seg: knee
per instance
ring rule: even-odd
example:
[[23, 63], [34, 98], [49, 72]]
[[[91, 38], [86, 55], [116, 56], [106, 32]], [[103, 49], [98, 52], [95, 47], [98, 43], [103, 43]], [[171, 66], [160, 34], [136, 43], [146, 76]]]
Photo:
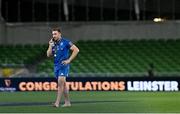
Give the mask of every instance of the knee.
[[66, 81], [65, 78], [59, 78], [58, 80], [58, 84], [60, 87], [64, 87], [65, 81]]

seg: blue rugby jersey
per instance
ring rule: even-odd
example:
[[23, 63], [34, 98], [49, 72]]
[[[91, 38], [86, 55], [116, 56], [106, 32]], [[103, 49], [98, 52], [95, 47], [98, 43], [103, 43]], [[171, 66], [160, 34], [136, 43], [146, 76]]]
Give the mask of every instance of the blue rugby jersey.
[[73, 45], [71, 41], [66, 39], [67, 38], [62, 37], [59, 41], [58, 40], [52, 48], [52, 52], [54, 57], [54, 66], [57, 67], [61, 67], [66, 66], [68, 65], [64, 65], [63, 66], [62, 61], [68, 59], [69, 57], [70, 46], [71, 47]]

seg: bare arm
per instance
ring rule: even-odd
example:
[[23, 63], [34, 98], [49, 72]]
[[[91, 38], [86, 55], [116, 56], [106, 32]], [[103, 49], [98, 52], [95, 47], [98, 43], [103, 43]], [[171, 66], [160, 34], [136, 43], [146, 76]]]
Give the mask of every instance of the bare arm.
[[72, 53], [70, 57], [69, 58], [70, 62], [76, 57], [79, 52], [78, 46], [77, 48], [75, 45], [72, 45], [70, 49], [72, 50]]
[[51, 57], [52, 55], [52, 48], [51, 44], [52, 40], [49, 41], [49, 46], [47, 52], [47, 57]]
[[72, 45], [70, 49], [71, 51], [72, 49], [72, 53], [70, 57], [68, 57], [70, 58], [62, 62], [64, 64], [68, 64], [76, 57], [79, 52], [79, 50], [77, 46], [73, 45]]

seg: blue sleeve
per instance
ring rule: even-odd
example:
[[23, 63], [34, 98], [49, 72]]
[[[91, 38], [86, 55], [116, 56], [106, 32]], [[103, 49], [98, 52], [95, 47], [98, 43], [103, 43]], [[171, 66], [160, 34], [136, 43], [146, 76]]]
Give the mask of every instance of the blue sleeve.
[[67, 47], [68, 48], [72, 48], [70, 47], [74, 44], [69, 40], [66, 41]]

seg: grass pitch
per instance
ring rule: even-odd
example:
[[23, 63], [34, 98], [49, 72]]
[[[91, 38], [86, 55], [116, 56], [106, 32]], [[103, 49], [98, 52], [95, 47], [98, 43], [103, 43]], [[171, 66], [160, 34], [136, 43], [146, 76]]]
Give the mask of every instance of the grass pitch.
[[0, 95], [0, 112], [3, 113], [13, 112], [14, 113], [40, 113], [38, 112], [45, 113], [45, 112], [52, 113], [60, 112], [65, 113], [179, 113], [180, 111], [180, 92], [129, 92], [109, 91], [105, 92], [91, 91], [83, 91], [85, 92], [76, 91], [70, 92], [70, 96], [72, 103], [72, 107], [64, 108], [61, 107], [57, 108], [53, 108], [51, 104], [55, 101], [56, 93], [55, 91], [51, 92], [1, 92]]

